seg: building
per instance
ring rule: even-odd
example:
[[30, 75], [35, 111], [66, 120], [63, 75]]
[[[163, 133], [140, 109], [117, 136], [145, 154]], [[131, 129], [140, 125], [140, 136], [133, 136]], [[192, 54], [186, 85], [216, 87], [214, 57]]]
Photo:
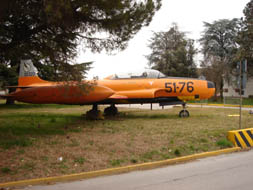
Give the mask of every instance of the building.
[[[235, 83], [238, 81], [235, 81], [232, 85], [231, 81], [230, 83], [226, 82], [224, 83], [223, 90], [223, 96], [226, 97], [239, 97], [240, 95], [240, 90], [237, 84], [236, 86]], [[247, 98], [253, 98], [253, 77], [249, 78], [248, 78], [246, 83], [246, 87], [243, 92], [242, 95], [242, 97]]]

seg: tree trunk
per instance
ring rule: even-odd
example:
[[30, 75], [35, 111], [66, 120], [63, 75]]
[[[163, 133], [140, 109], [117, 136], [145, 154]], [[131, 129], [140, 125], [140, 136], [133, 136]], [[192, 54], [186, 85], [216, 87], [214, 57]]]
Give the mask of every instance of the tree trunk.
[[217, 89], [217, 84], [218, 83], [214, 82], [215, 90], [214, 96], [212, 98], [213, 101], [216, 101], [217, 99], [217, 92], [218, 94]]
[[[15, 66], [19, 65], [19, 61], [15, 58], [13, 58], [10, 63], [11, 68], [12, 67], [16, 67]], [[11, 98], [7, 98], [6, 103], [6, 105], [13, 105], [15, 104], [15, 100], [14, 99], [10, 97]], [[9, 83], [9, 85], [15, 85], [15, 87], [18, 83], [17, 84], [18, 77], [17, 75], [17, 79], [16, 77], [15, 82], [11, 81], [13, 82]], [[14, 88], [9, 88], [9, 94], [16, 91], [16, 89]], [[16, 72], [18, 76], [19, 71], [18, 67], [19, 68], [18, 66]]]
[[223, 99], [223, 85], [224, 87], [223, 79], [224, 81], [223, 76], [221, 81], [220, 88], [220, 97], [222, 101]]
[[[14, 99], [10, 97], [11, 98], [7, 98], [6, 101], [6, 105], [14, 105], [15, 104], [15, 100]], [[14, 88], [10, 88], [9, 90], [9, 94], [13, 92], [15, 92], [16, 89]]]

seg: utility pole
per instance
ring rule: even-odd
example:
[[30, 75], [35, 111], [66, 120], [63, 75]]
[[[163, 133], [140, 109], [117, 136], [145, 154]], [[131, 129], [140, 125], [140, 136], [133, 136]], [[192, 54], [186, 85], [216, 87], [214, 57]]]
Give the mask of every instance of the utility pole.
[[242, 127], [241, 125], [242, 115], [242, 61], [240, 61], [240, 107], [239, 116], [240, 114], [239, 119], [239, 129], [243, 128]]
[[242, 99], [243, 101], [242, 96], [244, 94], [244, 90], [246, 90], [247, 80], [247, 60], [243, 60], [245, 61], [240, 61], [240, 72], [239, 70], [240, 74], [239, 79], [240, 85], [239, 83], [240, 87], [239, 85], [240, 91], [240, 110], [239, 125], [239, 129], [243, 128], [242, 127]]

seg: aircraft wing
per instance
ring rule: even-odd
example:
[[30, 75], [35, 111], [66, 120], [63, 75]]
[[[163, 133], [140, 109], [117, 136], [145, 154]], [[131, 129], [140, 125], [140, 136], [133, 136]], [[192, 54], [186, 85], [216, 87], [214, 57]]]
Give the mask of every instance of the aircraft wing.
[[119, 91], [114, 94], [113, 95], [108, 98], [110, 99], [136, 99], [149, 98], [166, 97], [168, 96], [168, 92], [167, 94], [166, 89], [143, 89], [139, 90], [123, 91]]
[[118, 91], [116, 92], [112, 95], [99, 103], [104, 104], [112, 104], [112, 103], [116, 104], [120, 104], [139, 103], [152, 103], [150, 102], [156, 103], [160, 103], [160, 105], [169, 105], [182, 104], [182, 100], [177, 96], [172, 96], [170, 92], [166, 89], [165, 89], [159, 88], [161, 89], [144, 89], [140, 90], [122, 91]]

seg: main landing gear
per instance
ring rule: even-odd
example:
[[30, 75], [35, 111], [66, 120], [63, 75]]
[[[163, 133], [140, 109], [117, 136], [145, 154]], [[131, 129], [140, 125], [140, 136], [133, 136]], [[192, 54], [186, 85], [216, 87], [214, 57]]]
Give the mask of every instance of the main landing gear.
[[98, 111], [98, 107], [97, 104], [93, 104], [93, 105], [92, 109], [86, 112], [86, 118], [92, 120], [100, 120], [104, 119], [102, 112], [99, 110]]
[[190, 115], [188, 110], [186, 110], [186, 103], [184, 103], [182, 104], [183, 108], [184, 109], [179, 112], [179, 117], [184, 118], [191, 116]]
[[116, 106], [114, 105], [116, 104], [111, 104], [111, 106], [104, 109], [104, 115], [107, 116], [114, 116], [118, 114], [118, 110]]
[[[103, 115], [101, 111], [99, 110], [98, 109], [98, 105], [96, 104], [94, 104], [91, 110], [87, 111], [86, 114], [86, 118], [92, 120], [101, 120], [105, 118], [103, 117], [105, 116], [114, 116], [118, 114], [118, 110], [115, 104], [111, 104], [111, 106], [105, 108], [104, 110], [104, 116]], [[182, 104], [183, 108], [184, 109], [179, 112], [179, 117], [184, 118], [186, 118], [190, 116], [189, 112], [190, 111], [186, 110], [186, 103], [184, 103]]]
[[[97, 104], [94, 104], [91, 110], [87, 111], [86, 114], [86, 118], [92, 120], [100, 120], [104, 119], [104, 117], [102, 113], [98, 108]], [[113, 103], [111, 106], [104, 109], [104, 115], [107, 116], [114, 116], [118, 114], [118, 110], [116, 106]]]

